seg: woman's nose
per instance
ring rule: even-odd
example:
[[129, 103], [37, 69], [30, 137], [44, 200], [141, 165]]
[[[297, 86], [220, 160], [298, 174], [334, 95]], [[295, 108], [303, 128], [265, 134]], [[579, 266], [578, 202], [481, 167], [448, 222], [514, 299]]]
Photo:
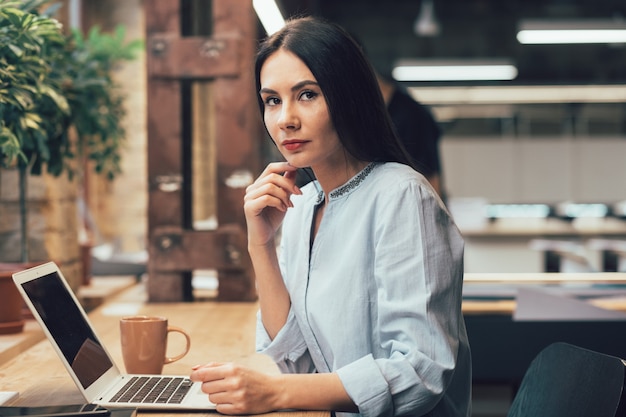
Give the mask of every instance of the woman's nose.
[[284, 102], [281, 110], [279, 119], [278, 124], [281, 129], [293, 129], [299, 127], [299, 119], [296, 111], [293, 105], [288, 104]]

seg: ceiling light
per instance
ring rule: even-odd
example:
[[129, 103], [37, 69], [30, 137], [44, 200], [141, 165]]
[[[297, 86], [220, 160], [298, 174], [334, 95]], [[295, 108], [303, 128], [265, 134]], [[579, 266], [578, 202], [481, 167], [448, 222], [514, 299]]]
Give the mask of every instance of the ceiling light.
[[517, 37], [518, 41], [523, 44], [568, 44], [591, 43], [626, 43], [626, 22], [619, 20], [593, 20], [569, 21], [526, 20], [520, 22]]
[[392, 71], [392, 77], [398, 81], [455, 81], [498, 80], [511, 80], [517, 77], [517, 68], [509, 62], [505, 61], [471, 61], [449, 60], [400, 60], [396, 64]]
[[253, 7], [267, 34], [270, 35], [281, 29], [285, 24], [284, 19], [275, 1], [276, 0], [253, 0]]
[[550, 86], [542, 85], [525, 86], [474, 86], [452, 87], [445, 86], [431, 87], [408, 87], [410, 93], [421, 102], [432, 105], [473, 104], [499, 104], [503, 103], [516, 104], [559, 103], [623, 103], [626, 96], [626, 85], [554, 85]]
[[433, 0], [422, 0], [419, 13], [413, 27], [415, 34], [419, 36], [437, 36], [440, 30], [438, 22], [435, 16]]

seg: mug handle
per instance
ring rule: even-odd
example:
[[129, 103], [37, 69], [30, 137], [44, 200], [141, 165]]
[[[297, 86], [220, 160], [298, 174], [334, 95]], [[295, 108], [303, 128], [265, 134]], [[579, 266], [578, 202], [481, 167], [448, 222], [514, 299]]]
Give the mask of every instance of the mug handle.
[[184, 351], [178, 355], [171, 357], [166, 356], [163, 364], [168, 364], [176, 361], [182, 358], [189, 352], [190, 348], [190, 336], [186, 332], [186, 331], [179, 327], [175, 326], [168, 326], [167, 331], [170, 332], [177, 332], [181, 334], [185, 337], [186, 341], [186, 346]]

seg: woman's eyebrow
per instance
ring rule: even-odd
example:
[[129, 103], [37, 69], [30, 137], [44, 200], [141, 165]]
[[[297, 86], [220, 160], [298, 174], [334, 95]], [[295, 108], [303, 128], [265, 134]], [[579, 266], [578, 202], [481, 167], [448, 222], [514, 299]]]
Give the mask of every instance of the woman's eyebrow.
[[298, 90], [306, 86], [311, 85], [318, 86], [318, 84], [316, 81], [310, 80], [304, 80], [300, 82], [299, 82], [292, 87], [291, 90], [294, 91]]
[[[296, 91], [306, 86], [311, 85], [318, 86], [318, 84], [316, 81], [308, 80], [304, 80], [297, 83], [292, 87], [291, 86], [291, 91]], [[261, 88], [259, 92], [261, 94], [265, 93], [266, 94], [274, 94], [278, 93], [274, 90], [269, 88]]]

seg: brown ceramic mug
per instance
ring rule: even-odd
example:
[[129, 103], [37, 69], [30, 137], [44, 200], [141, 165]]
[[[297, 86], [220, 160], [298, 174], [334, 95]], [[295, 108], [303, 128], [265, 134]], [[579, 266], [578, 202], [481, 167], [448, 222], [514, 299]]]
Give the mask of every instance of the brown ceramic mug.
[[[168, 325], [168, 318], [156, 316], [128, 316], [120, 319], [120, 329], [122, 353], [126, 371], [131, 374], [161, 374], [164, 365], [179, 360], [187, 354], [190, 348], [190, 337], [182, 328]], [[169, 332], [176, 332], [182, 334], [186, 340], [186, 346], [183, 352], [174, 356], [167, 356], [168, 336]]]

